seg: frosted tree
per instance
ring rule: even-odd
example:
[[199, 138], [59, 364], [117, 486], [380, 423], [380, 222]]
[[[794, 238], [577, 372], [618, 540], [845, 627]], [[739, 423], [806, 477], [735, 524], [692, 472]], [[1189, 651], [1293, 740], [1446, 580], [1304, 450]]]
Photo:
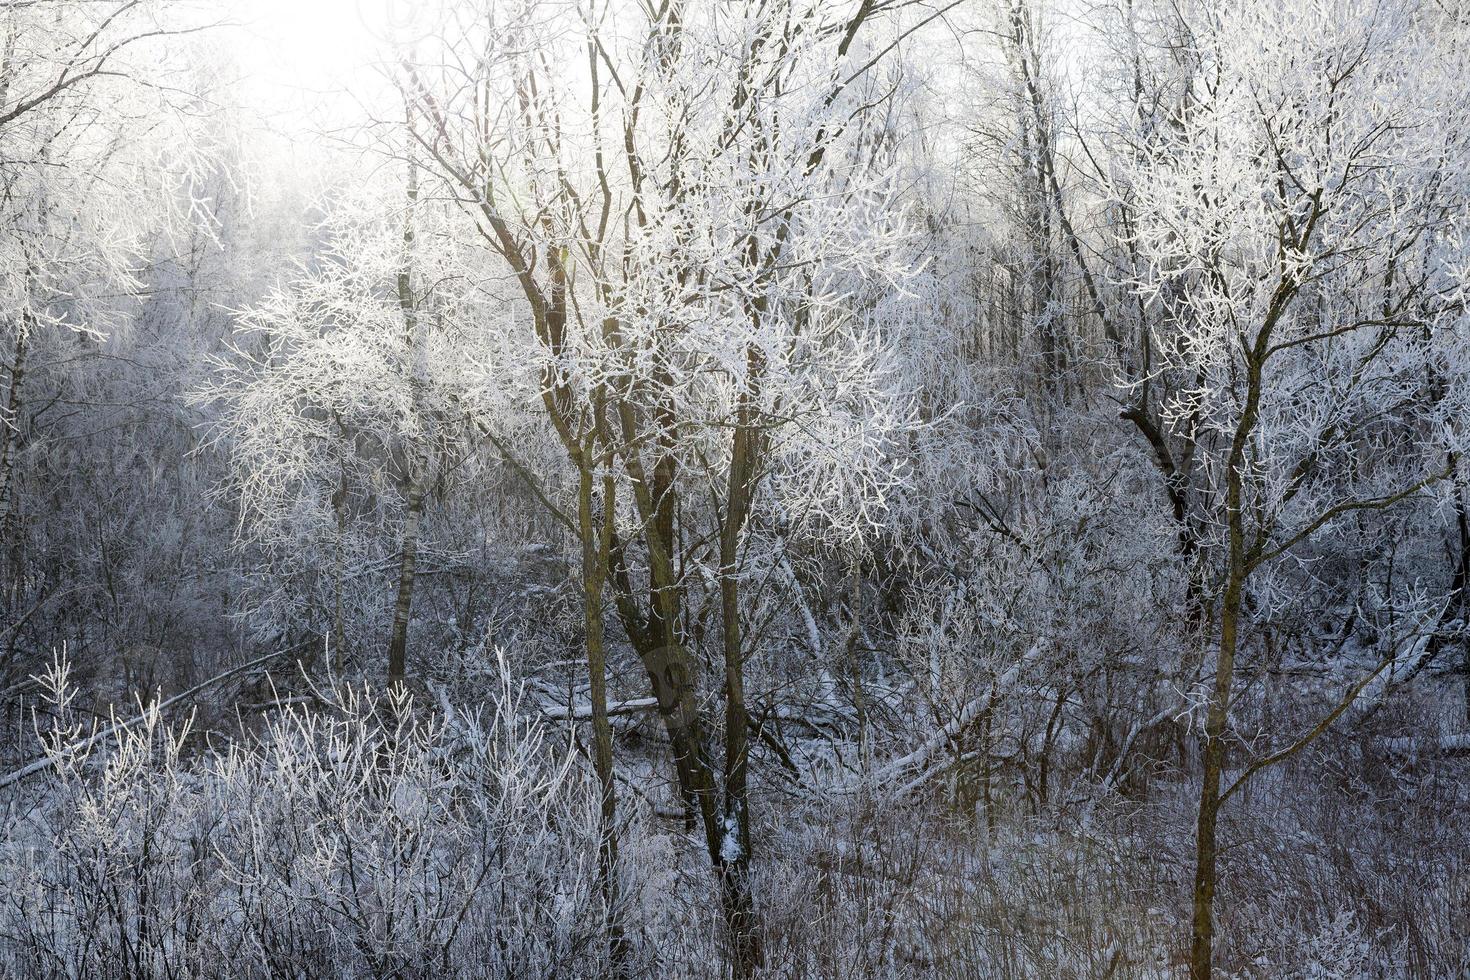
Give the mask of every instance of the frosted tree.
[[1192, 12], [1193, 53], [1199, 64], [1173, 128], [1132, 170], [1128, 186], [1138, 224], [1129, 242], [1144, 260], [1145, 274], [1131, 284], [1170, 332], [1154, 339], [1155, 370], [1177, 379], [1161, 412], [1166, 425], [1191, 427], [1203, 491], [1213, 503], [1206, 560], [1218, 594], [1215, 668], [1201, 697], [1204, 769], [1199, 796], [1191, 974], [1210, 976], [1220, 807], [1256, 773], [1322, 733], [1368, 682], [1355, 683], [1335, 710], [1299, 739], [1251, 758], [1231, 783], [1223, 783], [1239, 659], [1253, 649], [1252, 612], [1285, 601], [1291, 565], [1355, 514], [1385, 510], [1422, 496], [1452, 472], [1445, 460], [1460, 452], [1464, 354], [1452, 263], [1466, 208], [1464, 121], [1446, 122], [1447, 107], [1466, 105], [1463, 53], [1455, 39], [1433, 39], [1428, 13], [1411, 5], [1345, 2], [1317, 5], [1207, 4]]
[[[605, 576], [620, 621], [648, 675], [673, 752], [682, 797], [697, 820], [720, 878], [736, 968], [745, 974], [761, 960], [748, 884], [750, 719], [744, 667], [755, 646], [746, 629], [763, 543], [804, 525], [860, 535], [901, 476], [896, 449], [913, 419], [897, 373], [884, 368], [896, 341], [890, 296], [913, 274], [895, 204], [891, 157], [873, 137], [898, 87], [880, 65], [916, 22], [895, 15], [904, 5], [863, 2], [841, 10], [822, 4], [665, 5], [647, 11], [616, 4], [569, 11], [548, 4], [462, 5], [448, 56], [404, 58], [403, 87], [418, 106], [426, 161], [463, 202], [490, 254], [523, 294], [540, 363], [542, 408], [584, 487], [602, 471], [603, 517]], [[685, 626], [694, 610], [717, 610], [724, 760], [714, 757], [699, 706], [704, 688]], [[600, 608], [599, 581], [584, 576], [587, 603]]]
[[371, 515], [386, 508], [397, 514], [398, 563], [387, 659], [389, 684], [401, 684], [406, 677], [408, 632], [423, 507], [436, 482], [466, 458], [472, 408], [468, 399], [494, 361], [494, 333], [478, 329], [496, 308], [465, 276], [462, 250], [435, 210], [418, 202], [416, 177], [410, 175], [407, 193], [369, 189], [331, 203], [322, 231], [328, 248], [297, 277], [242, 314], [234, 356], [221, 360], [215, 382], [199, 396], [221, 411], [214, 434], [229, 450], [233, 473], [228, 489], [239, 501], [240, 529], [246, 540], [295, 550], [312, 541], [332, 542], [333, 635], [342, 641], [343, 549], [351, 513]]
[[[188, 74], [187, 48], [179, 40], [209, 26], [159, 0], [110, 0], [106, 2], [11, 3], [0, 10], [0, 250], [0, 318], [3, 322], [7, 383], [0, 436], [0, 537], [6, 537], [15, 508], [13, 470], [24, 428], [26, 371], [35, 346], [59, 332], [103, 336], [123, 322], [126, 305], [116, 298], [140, 292], [139, 269], [151, 236], [170, 229], [191, 210], [177, 190], [204, 157], [181, 113], [196, 97], [198, 77]], [[172, 160], [165, 166], [159, 153], [168, 146]]]

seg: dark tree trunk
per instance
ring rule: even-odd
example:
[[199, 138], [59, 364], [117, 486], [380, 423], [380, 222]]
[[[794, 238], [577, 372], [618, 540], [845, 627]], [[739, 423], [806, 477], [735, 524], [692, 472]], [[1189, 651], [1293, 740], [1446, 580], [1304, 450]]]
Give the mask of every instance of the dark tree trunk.
[[[748, 390], [743, 396], [738, 421], [733, 433], [727, 508], [720, 541], [720, 584], [723, 639], [726, 726], [725, 766], [719, 847], [713, 856], [720, 875], [725, 916], [731, 942], [732, 964], [737, 977], [751, 976], [765, 963], [750, 883], [751, 848], [748, 793], [749, 719], [743, 682], [744, 640], [740, 614], [740, 545], [751, 508], [761, 447], [761, 432], [756, 423], [754, 395]], [[763, 372], [761, 353], [753, 348], [748, 354], [748, 378], [753, 386]]]
[[425, 495], [423, 490], [415, 485], [409, 490], [403, 534], [397, 597], [395, 605], [388, 659], [388, 683], [391, 689], [401, 687], [406, 679], [407, 646], [412, 597], [416, 571], [416, 561], [419, 531]]
[[617, 811], [611, 725], [608, 714], [606, 685], [604, 589], [614, 507], [614, 485], [610, 475], [603, 482], [603, 511], [599, 528], [593, 512], [593, 473], [585, 457], [580, 460], [578, 510], [579, 530], [581, 535], [585, 638], [593, 732], [593, 761], [600, 788], [599, 878], [608, 917], [607, 926], [613, 976], [621, 976], [626, 970], [628, 951], [621, 918], [622, 906], [618, 875]]

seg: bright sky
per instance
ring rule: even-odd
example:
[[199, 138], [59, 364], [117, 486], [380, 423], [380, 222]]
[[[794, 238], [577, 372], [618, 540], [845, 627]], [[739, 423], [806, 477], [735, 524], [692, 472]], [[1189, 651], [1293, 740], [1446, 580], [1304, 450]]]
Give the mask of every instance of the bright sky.
[[379, 100], [388, 90], [378, 66], [388, 53], [388, 39], [412, 29], [415, 8], [422, 10], [427, 5], [413, 0], [232, 0], [233, 16], [242, 26], [231, 31], [230, 44], [247, 79], [245, 95], [251, 106], [271, 118], [274, 124], [287, 132], [329, 129], [360, 119], [361, 102]]
[[235, 25], [220, 32], [216, 39], [228, 50], [242, 81], [235, 95], [241, 106], [252, 163], [267, 185], [300, 188], [309, 198], [322, 183], [333, 184], [363, 167], [361, 126], [371, 118], [393, 118], [401, 109], [383, 66], [391, 56], [393, 37], [411, 39], [416, 17], [440, 7], [436, 0], [217, 0]]

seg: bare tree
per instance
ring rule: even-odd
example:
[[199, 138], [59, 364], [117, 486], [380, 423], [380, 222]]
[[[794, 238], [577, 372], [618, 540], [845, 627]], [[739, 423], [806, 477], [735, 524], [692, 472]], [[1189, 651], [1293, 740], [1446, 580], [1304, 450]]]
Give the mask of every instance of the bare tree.
[[1219, 580], [1218, 639], [1213, 678], [1202, 698], [1204, 767], [1198, 809], [1191, 974], [1211, 975], [1219, 811], [1248, 779], [1325, 731], [1369, 681], [1354, 683], [1341, 703], [1301, 738], [1250, 761], [1229, 785], [1223, 783], [1239, 660], [1250, 648], [1250, 609], [1275, 602], [1268, 573], [1356, 513], [1399, 506], [1450, 475], [1440, 438], [1459, 439], [1441, 428], [1441, 406], [1424, 391], [1444, 350], [1444, 327], [1459, 311], [1445, 304], [1440, 249], [1453, 235], [1462, 187], [1446, 173], [1465, 152], [1460, 129], [1426, 122], [1439, 114], [1437, 90], [1409, 67], [1422, 61], [1425, 41], [1411, 12], [1353, 7], [1349, 21], [1326, 23], [1316, 11], [1227, 5], [1211, 8], [1194, 27], [1202, 65], [1177, 124], [1181, 134], [1144, 160], [1132, 184], [1139, 201], [1137, 245], [1149, 274], [1133, 286], [1168, 311], [1164, 321], [1179, 326], [1158, 352], [1192, 384], [1175, 391], [1163, 416], [1202, 434], [1199, 464], [1220, 511], [1210, 552]]

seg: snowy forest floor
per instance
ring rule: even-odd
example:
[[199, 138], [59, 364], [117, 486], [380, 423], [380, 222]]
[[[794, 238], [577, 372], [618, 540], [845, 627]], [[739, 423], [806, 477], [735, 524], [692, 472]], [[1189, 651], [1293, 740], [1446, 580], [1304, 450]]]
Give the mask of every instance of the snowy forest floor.
[[[293, 707], [261, 716], [256, 740], [204, 751], [200, 736], [174, 737], [163, 719], [6, 793], [0, 866], [11, 886], [0, 906], [0, 958], [7, 976], [279, 976], [284, 962], [299, 976], [597, 976], [605, 968], [588, 766], [566, 743], [566, 726], [543, 723], [510, 686], [480, 717], [441, 705], [417, 707], [418, 728], [382, 730], [370, 705], [348, 701], [321, 716]], [[844, 784], [841, 779], [762, 780], [755, 795], [756, 885], [769, 978], [999, 977], [1182, 977], [1193, 845], [1194, 782], [1182, 767], [1156, 762], [1111, 797], [1099, 797], [1076, 767], [1058, 770], [1045, 804], [1001, 766], [986, 775], [966, 766], [902, 799], [889, 786]], [[1433, 729], [1407, 697], [1352, 737], [1328, 737], [1256, 781], [1227, 812], [1219, 910], [1223, 975], [1246, 978], [1442, 977], [1465, 976], [1470, 877], [1464, 842], [1470, 829], [1470, 764], [1463, 756], [1421, 757], [1386, 751], [1384, 735]], [[702, 978], [717, 974], [722, 942], [716, 884], [659, 780], [659, 740], [647, 720], [621, 726], [628, 788], [621, 801], [623, 913], [637, 976]]]

